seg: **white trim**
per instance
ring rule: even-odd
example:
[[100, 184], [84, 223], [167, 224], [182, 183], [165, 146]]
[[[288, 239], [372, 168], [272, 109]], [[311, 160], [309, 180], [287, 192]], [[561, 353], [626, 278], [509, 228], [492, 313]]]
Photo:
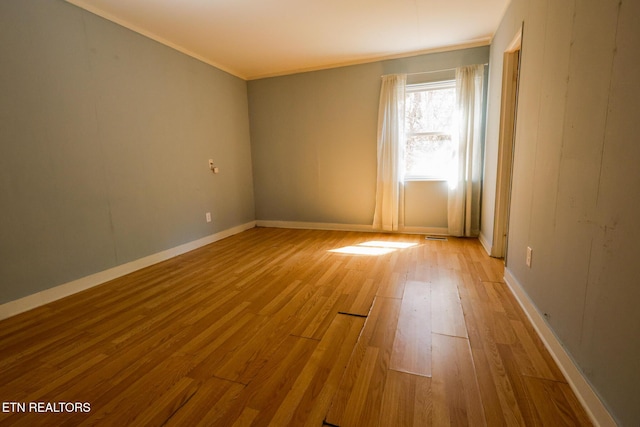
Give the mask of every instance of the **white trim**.
[[100, 272], [38, 292], [34, 294], [0, 305], [0, 320], [7, 318], [79, 292], [123, 276], [130, 273], [201, 247], [241, 232], [255, 227], [256, 222], [252, 221], [247, 223], [174, 247]]
[[523, 25], [521, 25], [517, 33], [514, 37], [510, 44], [509, 44], [505, 50], [505, 53], [512, 53], [516, 51], [517, 50], [521, 49], [522, 41], [522, 39]]
[[264, 220], [256, 220], [256, 227], [280, 228], [303, 229], [323, 230], [346, 231], [352, 231], [375, 232], [371, 225], [353, 224], [325, 223], [291, 221]]
[[[258, 220], [256, 220], [256, 226], [261, 227], [300, 229], [322, 230], [345, 231], [374, 232], [380, 232], [389, 233], [389, 231], [375, 229], [369, 224], [352, 224], [330, 223], [305, 222], [293, 221]], [[403, 229], [393, 233], [443, 235], [448, 235], [448, 229], [445, 227], [404, 227]]]
[[481, 232], [479, 233], [478, 239], [481, 244], [489, 256], [490, 254], [491, 256], [492, 245], [487, 239], [485, 235]]
[[403, 233], [414, 234], [423, 234], [434, 235], [449, 236], [448, 229], [447, 227], [416, 227], [406, 226], [399, 232]]
[[595, 426], [608, 427], [615, 427], [617, 424], [599, 397], [572, 358], [567, 352], [561, 343], [518, 281], [509, 270], [505, 267], [504, 279], [532, 324], [537, 333], [564, 375], [572, 389], [583, 406]]
[[384, 61], [394, 59], [398, 59], [429, 54], [459, 50], [486, 46], [490, 46], [491, 42], [491, 37], [484, 37], [459, 44], [447, 45], [439, 47], [393, 54], [389, 54], [371, 55], [342, 62], [331, 63], [324, 65], [320, 65], [302, 68], [298, 68], [277, 72], [253, 75], [248, 76], [246, 80], [253, 80], [276, 77], [294, 74], [310, 72], [343, 67]]
[[456, 89], [456, 79], [445, 79], [443, 80], [438, 80], [429, 82], [406, 84], [406, 91], [407, 93], [427, 91], [428, 90], [433, 90]]
[[447, 178], [443, 178], [439, 177], [438, 178], [423, 176], [417, 176], [413, 175], [409, 176], [405, 175], [404, 180], [405, 184], [407, 182], [427, 182], [425, 181], [432, 182], [447, 182], [448, 180]]

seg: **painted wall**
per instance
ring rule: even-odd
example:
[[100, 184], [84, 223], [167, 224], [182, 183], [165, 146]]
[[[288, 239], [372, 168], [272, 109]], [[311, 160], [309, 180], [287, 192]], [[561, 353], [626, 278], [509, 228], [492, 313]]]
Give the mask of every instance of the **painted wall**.
[[[0, 304], [100, 271], [254, 220], [254, 212], [246, 82], [61, 1], [12, 0], [0, 2], [0, 205]], [[206, 163], [212, 157], [222, 172], [213, 176]], [[206, 211], [212, 212], [213, 223], [205, 223]]]
[[409, 181], [405, 182], [405, 227], [420, 227], [441, 228], [445, 234], [448, 224], [447, 211], [448, 213], [448, 181], [431, 181]]
[[[515, 157], [507, 269], [525, 291], [622, 426], [640, 426], [640, 368], [639, 311], [636, 304], [640, 299], [640, 225], [640, 200], [637, 196], [640, 185], [640, 122], [637, 117], [640, 108], [640, 3], [633, 0], [588, 0], [577, 2], [534, 0], [513, 0], [492, 43], [484, 201], [485, 213], [492, 208], [495, 186], [495, 156], [497, 145], [502, 54], [524, 20], [521, 79], [516, 132]], [[491, 238], [492, 215], [484, 214], [483, 235]], [[532, 268], [525, 267], [525, 254], [528, 246], [533, 249]]]
[[[267, 220], [367, 225], [372, 223], [375, 204], [377, 117], [381, 75], [396, 73], [412, 73], [453, 68], [457, 66], [489, 62], [489, 47], [474, 48], [412, 57], [252, 81], [248, 82], [256, 213], [257, 220]], [[434, 214], [407, 211], [412, 226], [441, 227], [443, 214], [446, 219], [446, 211]], [[438, 181], [414, 185], [412, 190], [422, 186], [426, 193], [413, 192], [417, 197], [442, 196]], [[407, 204], [408, 209], [418, 208], [425, 203], [415, 199]], [[446, 206], [446, 194], [433, 205]], [[435, 75], [423, 75], [424, 80]]]

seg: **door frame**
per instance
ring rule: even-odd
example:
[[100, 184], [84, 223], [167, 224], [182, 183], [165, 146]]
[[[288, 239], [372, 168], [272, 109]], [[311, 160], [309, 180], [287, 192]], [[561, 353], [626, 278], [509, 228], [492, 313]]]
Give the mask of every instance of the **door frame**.
[[500, 122], [495, 207], [493, 234], [493, 242], [490, 256], [506, 259], [508, 239], [509, 214], [511, 197], [511, 189], [513, 170], [513, 160], [515, 140], [521, 53], [523, 28], [521, 27], [503, 54], [502, 90], [501, 97]]

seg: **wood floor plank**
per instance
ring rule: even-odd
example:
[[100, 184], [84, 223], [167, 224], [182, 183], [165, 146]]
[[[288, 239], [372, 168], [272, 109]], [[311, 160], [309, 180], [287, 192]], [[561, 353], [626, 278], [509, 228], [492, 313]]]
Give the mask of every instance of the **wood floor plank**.
[[433, 347], [432, 351], [433, 359], [432, 391], [433, 403], [434, 425], [468, 425], [481, 426], [486, 425], [480, 392], [478, 386], [470, 347], [467, 340], [463, 338], [437, 334], [434, 333], [432, 337]]
[[296, 380], [311, 358], [319, 343], [318, 341], [290, 336], [273, 356], [258, 375], [242, 392], [247, 395], [247, 405], [259, 411], [259, 417], [253, 425], [258, 426], [267, 425], [280, 407], [290, 392]]
[[254, 421], [260, 415], [260, 411], [253, 409], [249, 407], [245, 407], [240, 415], [231, 427], [247, 427], [252, 426]]
[[317, 287], [316, 292], [298, 312], [291, 333], [293, 335], [319, 340], [321, 339], [335, 316], [347, 303], [347, 295], [342, 293], [339, 289], [325, 286]]
[[427, 427], [433, 425], [431, 389], [431, 378], [390, 370], [386, 378], [382, 403], [380, 414], [379, 426], [412, 427]]
[[518, 340], [512, 347], [513, 353], [521, 373], [525, 375], [554, 380], [561, 381], [566, 381], [560, 370], [559, 370], [548, 352], [541, 342], [536, 343], [531, 335], [534, 331], [528, 331], [525, 327], [522, 322], [512, 321], [511, 323], [515, 334], [517, 334]]
[[508, 318], [504, 312], [498, 312], [491, 310], [487, 317], [490, 320], [490, 324], [493, 331], [493, 337], [496, 343], [511, 345], [515, 345], [521, 337], [516, 334], [516, 328], [521, 325], [519, 321], [513, 321]]
[[403, 372], [426, 376], [431, 376], [431, 294], [430, 284], [425, 282], [410, 281], [406, 284], [401, 306], [392, 352], [390, 364], [390, 369]]
[[[170, 391], [175, 386], [180, 395], [179, 400], [184, 401], [196, 391], [191, 389], [192, 380], [184, 378], [191, 367], [190, 359], [185, 357], [170, 357], [158, 365], [129, 386], [124, 392], [113, 395], [113, 400], [92, 412], [80, 425], [91, 425], [97, 422], [104, 422], [108, 419], [109, 423], [124, 425], [132, 425], [139, 422], [138, 416], [144, 413], [140, 408], [147, 408], [160, 400], [165, 393], [174, 396]], [[175, 407], [167, 413], [165, 419], [178, 409]]]
[[344, 303], [340, 308], [340, 312], [344, 314], [348, 314], [364, 316], [368, 315], [374, 300], [377, 289], [374, 287], [375, 283], [372, 279], [368, 278], [363, 271], [350, 269], [338, 286], [344, 291], [342, 291], [346, 296]]
[[224, 416], [228, 413], [230, 407], [234, 405], [243, 389], [244, 385], [216, 378], [212, 378], [202, 383], [201, 383], [196, 391], [188, 401], [181, 407], [166, 421], [165, 426], [216, 426], [229, 425], [230, 420]]
[[312, 279], [311, 283], [313, 283], [317, 286], [325, 286], [331, 283], [339, 283], [342, 278], [342, 275], [346, 274], [347, 270], [344, 266], [343, 260], [339, 259], [331, 259], [328, 266], [324, 272], [316, 279]]
[[569, 386], [565, 383], [538, 378], [525, 376], [524, 381], [527, 391], [530, 396], [542, 425], [567, 426], [590, 426], [591, 422], [584, 415], [583, 411], [574, 412], [574, 408], [579, 407], [573, 393], [568, 393]]
[[198, 388], [198, 383], [190, 378], [183, 377], [159, 397], [154, 400], [153, 405], [150, 405], [143, 411], [131, 422], [127, 425], [134, 426], [158, 426], [162, 425], [194, 395]]
[[387, 271], [378, 278], [379, 282], [377, 286], [376, 296], [401, 299], [404, 293], [407, 279], [407, 274], [391, 271]]
[[189, 342], [177, 349], [176, 354], [182, 355], [184, 354], [191, 355], [195, 363], [194, 368], [190, 371], [190, 375], [195, 378], [205, 380], [214, 376], [220, 362], [226, 358], [238, 348], [247, 343], [259, 329], [261, 322], [261, 318], [251, 313], [246, 313], [222, 330], [220, 324], [215, 324], [203, 331], [194, 342]]
[[374, 376], [379, 373], [378, 367], [380, 348], [369, 346], [365, 348], [365, 353], [356, 375], [356, 378], [350, 393], [346, 406], [345, 414], [340, 421], [340, 426], [349, 426], [370, 425], [375, 424], [375, 414], [369, 413], [365, 410], [369, 399], [370, 392], [373, 388], [372, 381]]
[[268, 299], [267, 305], [263, 305], [258, 314], [264, 316], [273, 315], [282, 309], [293, 297], [304, 289], [300, 280], [294, 280], [289, 284], [287, 285], [285, 289], [281, 290], [274, 296]]
[[543, 425], [538, 412], [535, 407], [535, 403], [531, 400], [530, 395], [527, 389], [524, 376], [521, 375], [512, 351], [509, 345], [501, 344], [497, 344], [497, 348], [507, 376], [512, 387], [514, 399], [526, 425]]
[[[345, 370], [338, 390], [331, 404], [331, 408], [325, 419], [328, 423], [345, 427], [351, 425], [366, 425], [376, 420], [380, 412], [385, 379], [389, 367], [401, 304], [400, 300], [385, 298], [376, 298], [361, 335]], [[362, 396], [362, 384], [367, 384], [366, 395]], [[371, 366], [365, 365], [372, 362]]]
[[436, 278], [431, 283], [431, 305], [430, 309], [431, 315], [431, 327], [433, 332], [446, 335], [462, 337], [466, 338], [468, 335], [463, 311], [459, 296], [456, 287], [448, 279], [440, 279]]
[[287, 426], [320, 425], [323, 420], [338, 386], [343, 371], [364, 324], [364, 319], [359, 317], [338, 314], [335, 318], [324, 337], [320, 342], [272, 419], [269, 425], [274, 426]]
[[264, 317], [261, 328], [255, 330], [251, 337], [226, 354], [224, 358], [214, 364], [212, 373], [216, 376], [246, 384], [254, 378], [289, 334], [300, 310], [311, 295], [311, 290], [307, 289], [302, 298], [292, 299], [274, 316]]
[[477, 349], [472, 349], [473, 359], [477, 374], [479, 389], [481, 394], [485, 417], [488, 426], [503, 426], [524, 425], [525, 423], [515, 397], [514, 391], [499, 354], [495, 343], [488, 343], [485, 347]]
[[[280, 346], [256, 377], [233, 398], [224, 408], [220, 408], [219, 420], [216, 425], [223, 426], [230, 426], [244, 423], [251, 414], [257, 413], [256, 417], [252, 419], [251, 424], [255, 426], [263, 426], [268, 424], [288, 394], [303, 368], [308, 362], [318, 345], [318, 341], [293, 336], [289, 336]], [[248, 416], [246, 409], [251, 409]]]

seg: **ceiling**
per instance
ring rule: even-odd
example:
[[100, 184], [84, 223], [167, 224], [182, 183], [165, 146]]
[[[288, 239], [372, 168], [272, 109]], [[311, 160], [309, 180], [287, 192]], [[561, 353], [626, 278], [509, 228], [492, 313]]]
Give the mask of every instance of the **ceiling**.
[[212, 0], [66, 0], [69, 2], [244, 79], [252, 79], [412, 55], [428, 52], [489, 44], [510, 0]]

